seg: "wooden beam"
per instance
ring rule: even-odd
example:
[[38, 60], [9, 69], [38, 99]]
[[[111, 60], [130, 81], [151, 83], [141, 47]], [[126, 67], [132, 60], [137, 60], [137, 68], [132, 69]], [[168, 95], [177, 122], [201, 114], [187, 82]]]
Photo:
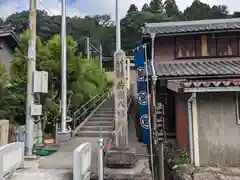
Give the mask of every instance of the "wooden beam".
[[179, 88], [180, 88], [178, 83], [174, 81], [168, 81], [167, 84], [167, 88], [175, 92], [179, 92]]
[[207, 39], [207, 35], [201, 35], [201, 55], [204, 56], [209, 56], [208, 52]]

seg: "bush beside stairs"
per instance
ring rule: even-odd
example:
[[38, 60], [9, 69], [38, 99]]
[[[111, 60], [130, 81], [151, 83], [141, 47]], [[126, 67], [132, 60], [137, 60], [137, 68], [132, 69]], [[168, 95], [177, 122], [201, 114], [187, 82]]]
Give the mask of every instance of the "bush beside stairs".
[[82, 137], [99, 137], [100, 135], [100, 127], [102, 130], [102, 136], [105, 137], [109, 137], [113, 134], [112, 133], [114, 126], [114, 117], [115, 113], [114, 108], [114, 99], [113, 97], [109, 97], [111, 98], [107, 99], [93, 115], [80, 129], [76, 135]]

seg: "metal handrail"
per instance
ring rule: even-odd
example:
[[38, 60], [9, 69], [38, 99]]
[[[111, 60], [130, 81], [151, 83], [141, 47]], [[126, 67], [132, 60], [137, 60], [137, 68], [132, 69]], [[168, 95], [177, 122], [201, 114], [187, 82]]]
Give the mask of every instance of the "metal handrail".
[[98, 94], [89, 100], [75, 111], [73, 115], [74, 116], [83, 108], [88, 104], [94, 100], [94, 99], [100, 95], [102, 95], [100, 93]]
[[102, 94], [98, 94], [92, 98], [84, 104], [74, 112], [73, 117], [73, 129], [75, 129], [79, 123], [78, 124], [79, 120], [84, 120], [87, 116], [88, 115], [101, 103], [104, 99], [108, 97], [112, 90], [110, 88], [108, 91]]

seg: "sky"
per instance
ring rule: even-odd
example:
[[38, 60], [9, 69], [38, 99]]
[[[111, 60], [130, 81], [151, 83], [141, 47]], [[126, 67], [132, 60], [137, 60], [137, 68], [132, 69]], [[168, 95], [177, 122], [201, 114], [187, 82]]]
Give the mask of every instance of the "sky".
[[[81, 16], [99, 14], [110, 14], [114, 20], [115, 16], [114, 14], [115, 8], [115, 0], [66, 0], [68, 5], [67, 10], [67, 16]], [[19, 12], [23, 10], [27, 10], [29, 7], [29, 0], [0, 0], [0, 17], [5, 18], [11, 14], [15, 12]], [[51, 15], [59, 15], [61, 11], [61, 5], [60, 0], [37, 0], [37, 9], [44, 9]], [[236, 11], [240, 11], [240, 0], [201, 0], [202, 2], [207, 3], [211, 5], [220, 4], [226, 5], [229, 7], [229, 11], [232, 12]], [[149, 3], [150, 0], [119, 0], [120, 4], [120, 16], [122, 17], [125, 15], [130, 4], [134, 4], [141, 8], [144, 3]], [[193, 0], [175, 0], [180, 10], [184, 10], [188, 6], [190, 6]]]

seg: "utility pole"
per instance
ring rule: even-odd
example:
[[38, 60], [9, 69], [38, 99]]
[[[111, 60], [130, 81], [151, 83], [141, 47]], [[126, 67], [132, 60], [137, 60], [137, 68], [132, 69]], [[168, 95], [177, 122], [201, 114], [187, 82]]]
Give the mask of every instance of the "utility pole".
[[87, 59], [90, 60], [90, 38], [88, 36], [86, 40], [87, 40]]
[[100, 53], [100, 67], [102, 71], [103, 69], [103, 64], [102, 66], [103, 60], [103, 55], [102, 48], [102, 44], [100, 44], [100, 51], [99, 49]]
[[26, 113], [26, 129], [27, 133], [26, 135], [25, 154], [27, 156], [32, 156], [33, 142], [33, 134], [34, 118], [31, 114], [31, 106], [34, 102], [33, 82], [33, 74], [36, 70], [36, 0], [30, 0], [29, 17], [29, 36], [30, 34], [28, 45], [28, 74], [27, 93]]
[[[156, 158], [155, 164], [157, 164], [157, 168], [160, 168], [153, 172], [157, 173], [153, 175], [155, 179], [163, 180], [165, 179], [164, 170], [164, 140], [158, 138], [158, 133], [156, 128], [157, 126], [156, 107], [156, 93], [155, 95], [156, 87], [157, 76], [156, 74], [154, 65], [155, 49], [155, 33], [152, 33], [151, 36], [151, 64], [153, 73], [152, 80], [152, 102], [154, 111], [153, 112], [153, 134], [155, 139], [154, 140], [154, 151], [158, 158]], [[160, 143], [160, 147], [159, 148], [158, 143]], [[154, 169], [154, 167], [151, 168]], [[161, 132], [162, 134], [162, 131]]]
[[66, 127], [67, 109], [67, 57], [66, 32], [66, 0], [62, 0], [62, 14], [61, 33], [61, 131], [62, 133], [66, 133]]
[[116, 0], [116, 4], [115, 9], [116, 7], [115, 11], [116, 17], [116, 51], [120, 50], [121, 48], [121, 30], [120, 25], [119, 10], [119, 2], [120, 1]]

